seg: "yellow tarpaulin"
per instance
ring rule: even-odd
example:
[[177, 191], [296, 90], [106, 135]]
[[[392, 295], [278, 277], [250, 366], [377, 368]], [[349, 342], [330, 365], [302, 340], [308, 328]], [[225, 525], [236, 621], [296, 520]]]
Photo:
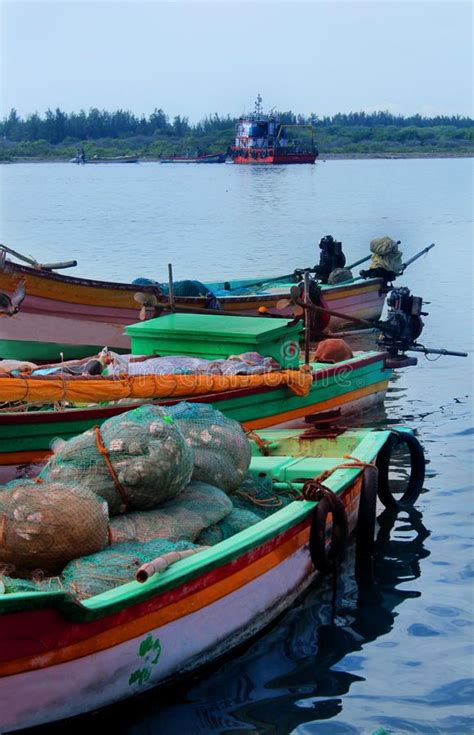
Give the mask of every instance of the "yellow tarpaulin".
[[160, 375], [108, 377], [83, 376], [45, 377], [0, 377], [0, 403], [10, 403], [22, 401], [52, 403], [62, 401], [81, 403], [106, 402], [129, 398], [140, 399], [186, 397], [243, 389], [286, 386], [296, 395], [303, 396], [309, 393], [312, 382], [312, 374], [303, 370], [287, 370], [257, 375], [228, 376], [222, 375]]

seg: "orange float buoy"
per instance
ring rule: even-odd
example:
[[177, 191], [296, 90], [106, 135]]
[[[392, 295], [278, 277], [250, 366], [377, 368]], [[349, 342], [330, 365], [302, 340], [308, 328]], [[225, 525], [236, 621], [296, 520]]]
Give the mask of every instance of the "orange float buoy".
[[319, 343], [315, 355], [315, 360], [319, 362], [335, 363], [353, 358], [353, 352], [347, 343], [343, 339], [329, 338]]

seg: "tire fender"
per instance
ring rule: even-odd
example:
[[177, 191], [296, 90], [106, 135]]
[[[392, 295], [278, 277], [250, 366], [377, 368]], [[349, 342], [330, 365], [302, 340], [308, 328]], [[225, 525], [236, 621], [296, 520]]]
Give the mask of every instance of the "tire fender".
[[[378, 497], [386, 508], [399, 509], [409, 508], [416, 502], [423, 487], [425, 475], [425, 460], [422, 446], [415, 436], [407, 432], [400, 432], [392, 430], [391, 435], [379, 453], [376, 462], [379, 471], [378, 484]], [[393, 448], [401, 443], [406, 444], [410, 454], [410, 475], [407, 487], [400, 499], [395, 498], [390, 488], [389, 475], [390, 460]]]
[[[331, 571], [343, 555], [347, 544], [348, 534], [348, 523], [343, 501], [330, 491], [326, 490], [313, 511], [311, 522], [309, 545], [311, 559], [316, 570], [323, 574]], [[329, 514], [332, 514], [332, 531], [329, 547], [327, 543], [326, 527]]]

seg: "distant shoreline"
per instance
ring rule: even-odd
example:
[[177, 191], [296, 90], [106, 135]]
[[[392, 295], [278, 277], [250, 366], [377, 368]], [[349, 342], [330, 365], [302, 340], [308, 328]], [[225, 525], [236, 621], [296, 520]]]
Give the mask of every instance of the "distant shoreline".
[[[474, 152], [444, 152], [408, 153], [336, 153], [320, 154], [315, 163], [336, 160], [384, 160], [407, 159], [427, 159], [450, 158], [474, 158]], [[69, 159], [41, 158], [19, 157], [11, 160], [0, 161], [0, 164], [31, 163], [71, 163]], [[161, 159], [157, 157], [145, 157], [139, 158], [139, 162], [153, 162], [158, 163]]]

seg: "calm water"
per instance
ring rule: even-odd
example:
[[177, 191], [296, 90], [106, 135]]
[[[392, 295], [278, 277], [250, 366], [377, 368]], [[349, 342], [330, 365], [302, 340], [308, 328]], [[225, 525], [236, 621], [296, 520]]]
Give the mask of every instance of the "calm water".
[[[215, 279], [219, 277], [279, 274], [316, 261], [319, 238], [329, 233], [342, 240], [349, 262], [365, 255], [371, 238], [387, 234], [400, 240], [406, 257], [432, 242], [438, 243], [431, 253], [408, 269], [404, 283], [429, 303], [425, 329], [420, 341], [429, 346], [471, 351], [468, 359], [443, 357], [433, 363], [420, 356], [418, 367], [401, 371], [393, 381], [384, 410], [369, 418], [371, 423], [409, 425], [416, 429], [428, 457], [426, 489], [412, 514], [382, 518], [378, 536], [377, 577], [374, 589], [359, 597], [349, 557], [339, 583], [336, 621], [331, 625], [331, 586], [325, 583], [316, 587], [259, 639], [227, 660], [165, 693], [153, 692], [67, 726], [70, 733], [110, 727], [119, 735], [210, 733], [255, 733], [311, 735], [371, 735], [379, 726], [394, 734], [414, 733], [463, 735], [474, 731], [474, 641], [472, 625], [473, 582], [472, 407], [472, 290], [473, 196], [472, 162], [467, 159], [320, 162], [314, 166], [272, 168], [151, 164], [77, 167], [71, 164], [12, 165], [0, 167], [2, 242], [44, 261], [77, 258], [79, 275], [124, 280], [141, 275], [165, 280], [168, 262], [173, 262], [175, 278]], [[65, 725], [43, 727], [42, 731], [59, 735]]]

